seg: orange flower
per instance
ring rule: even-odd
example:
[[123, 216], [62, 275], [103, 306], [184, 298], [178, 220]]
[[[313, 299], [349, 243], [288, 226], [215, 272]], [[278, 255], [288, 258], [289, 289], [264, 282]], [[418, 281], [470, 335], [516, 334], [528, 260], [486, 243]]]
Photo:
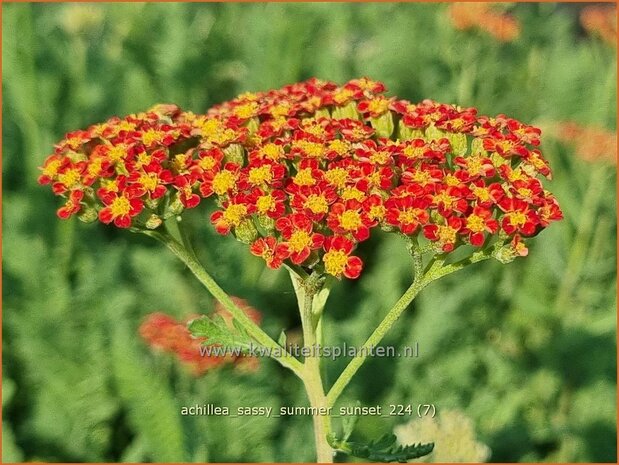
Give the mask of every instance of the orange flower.
[[598, 36], [603, 40], [612, 46], [617, 47], [617, 24], [616, 7], [613, 5], [588, 5], [581, 10], [580, 17], [580, 22], [583, 28], [591, 35]]
[[496, 39], [501, 42], [510, 42], [518, 38], [520, 34], [520, 22], [512, 16], [491, 10], [491, 4], [487, 3], [453, 3], [449, 9], [449, 16], [455, 28], [459, 30], [479, 29], [487, 33]]

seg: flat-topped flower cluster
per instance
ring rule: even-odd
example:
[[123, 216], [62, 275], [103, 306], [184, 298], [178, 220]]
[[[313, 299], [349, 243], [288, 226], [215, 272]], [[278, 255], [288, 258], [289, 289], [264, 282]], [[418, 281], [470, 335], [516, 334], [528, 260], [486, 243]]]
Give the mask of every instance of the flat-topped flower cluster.
[[424, 236], [442, 254], [466, 243], [479, 248], [496, 239], [510, 245], [517, 256], [527, 254], [521, 238], [534, 235], [563, 215], [554, 196], [544, 188], [537, 175], [550, 177], [550, 168], [538, 149], [540, 130], [503, 115], [495, 117], [478, 116], [476, 110], [426, 100], [417, 104], [384, 95], [385, 85], [362, 77], [340, 86], [317, 78], [263, 93], [247, 93], [217, 106], [202, 115], [182, 111], [174, 105], [159, 105], [144, 113], [117, 118], [68, 134], [43, 165], [39, 183], [51, 185], [54, 193], [67, 198], [57, 215], [64, 219], [76, 214], [83, 219], [112, 223], [121, 228], [157, 229], [163, 221], [199, 204], [202, 199], [213, 197], [219, 208], [210, 218], [218, 233], [229, 234], [250, 245], [250, 252], [263, 258], [269, 267], [278, 268], [285, 262], [341, 277], [358, 278], [364, 263], [352, 254], [357, 244], [368, 239], [374, 227], [411, 236]]

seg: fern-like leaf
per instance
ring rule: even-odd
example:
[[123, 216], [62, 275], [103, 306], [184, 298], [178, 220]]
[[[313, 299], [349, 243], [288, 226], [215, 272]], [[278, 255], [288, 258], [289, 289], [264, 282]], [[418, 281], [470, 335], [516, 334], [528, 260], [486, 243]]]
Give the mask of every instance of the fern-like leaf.
[[191, 333], [195, 337], [199, 337], [206, 338], [202, 345], [220, 345], [225, 348], [232, 350], [239, 350], [245, 353], [251, 351], [252, 344], [255, 348], [256, 344], [241, 325], [234, 320], [232, 327], [220, 316], [217, 315], [213, 317], [201, 317], [190, 322], [188, 327]]
[[333, 434], [327, 438], [330, 445], [333, 449], [351, 456], [376, 462], [384, 462], [382, 463], [394, 462], [405, 463], [410, 460], [422, 457], [432, 452], [435, 443], [403, 445], [396, 446], [395, 444], [397, 437], [393, 434], [388, 433], [375, 440], [371, 441], [366, 444], [344, 440], [340, 440]]

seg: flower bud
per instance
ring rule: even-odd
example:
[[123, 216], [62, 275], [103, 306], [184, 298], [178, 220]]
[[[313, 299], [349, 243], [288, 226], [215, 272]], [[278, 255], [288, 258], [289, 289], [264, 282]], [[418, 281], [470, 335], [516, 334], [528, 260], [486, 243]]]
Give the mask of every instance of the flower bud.
[[145, 224], [146, 228], [150, 230], [156, 229], [157, 228], [162, 224], [163, 220], [158, 216], [156, 214], [152, 214], [148, 219]]
[[446, 136], [446, 134], [442, 131], [434, 126], [434, 124], [432, 124], [427, 128], [426, 127], [425, 132], [424, 139], [427, 141], [438, 140]]
[[231, 144], [223, 150], [225, 155], [224, 156], [224, 161], [234, 163], [241, 166], [244, 164], [245, 156], [244, 150], [240, 144]]
[[247, 128], [250, 136], [256, 133], [259, 127], [260, 122], [258, 118], [254, 117], [247, 121]]
[[270, 233], [274, 231], [275, 225], [275, 220], [265, 215], [258, 215], [257, 218], [259, 227], [266, 231], [266, 232]]
[[87, 206], [80, 211], [77, 216], [79, 220], [85, 223], [91, 223], [96, 221], [98, 217], [98, 214], [96, 209], [92, 207], [88, 206]]
[[351, 102], [346, 105], [342, 107], [335, 107], [332, 112], [333, 118], [338, 119], [348, 119], [361, 120], [360, 116], [357, 110], [356, 102]]
[[235, 229], [235, 234], [237, 239], [243, 243], [250, 244], [256, 240], [258, 236], [258, 232], [255, 226], [251, 220], [248, 219], [241, 222]]
[[420, 139], [423, 138], [423, 132], [418, 129], [414, 129], [409, 127], [404, 124], [401, 119], [398, 124], [397, 135], [398, 133], [398, 139], [405, 141], [406, 140]]
[[168, 214], [175, 215], [179, 215], [183, 212], [184, 208], [184, 206], [181, 201], [178, 195], [174, 197], [174, 199], [168, 206], [167, 211], [165, 217], [166, 215], [167, 218]]
[[380, 137], [389, 138], [393, 133], [394, 129], [394, 125], [392, 113], [389, 111], [380, 116], [376, 118], [370, 118], [372, 126], [375, 130], [377, 136]]
[[467, 153], [468, 145], [467, 139], [465, 134], [461, 133], [448, 133], [447, 138], [451, 144], [452, 152], [457, 156], [463, 156]]

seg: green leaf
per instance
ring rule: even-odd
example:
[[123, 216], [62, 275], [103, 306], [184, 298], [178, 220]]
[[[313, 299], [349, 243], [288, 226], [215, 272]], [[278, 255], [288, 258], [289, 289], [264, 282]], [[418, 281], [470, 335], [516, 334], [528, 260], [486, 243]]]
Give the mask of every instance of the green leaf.
[[199, 337], [206, 338], [202, 345], [220, 345], [231, 350], [240, 350], [245, 353], [251, 350], [252, 346], [255, 348], [256, 344], [252, 339], [236, 320], [233, 320], [232, 329], [221, 316], [215, 316], [211, 318], [207, 317], [199, 318], [191, 321], [188, 327], [194, 337]]
[[432, 452], [435, 443], [403, 445], [398, 446], [394, 445], [397, 439], [394, 434], [388, 433], [375, 440], [371, 441], [367, 444], [355, 442], [350, 442], [346, 440], [339, 440], [333, 433], [326, 438], [331, 447], [337, 451], [342, 452], [355, 457], [372, 461], [385, 463], [392, 462], [404, 463], [410, 460], [422, 457]]

